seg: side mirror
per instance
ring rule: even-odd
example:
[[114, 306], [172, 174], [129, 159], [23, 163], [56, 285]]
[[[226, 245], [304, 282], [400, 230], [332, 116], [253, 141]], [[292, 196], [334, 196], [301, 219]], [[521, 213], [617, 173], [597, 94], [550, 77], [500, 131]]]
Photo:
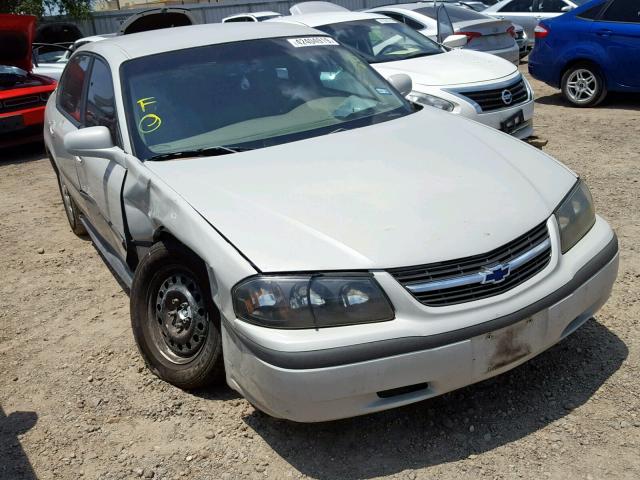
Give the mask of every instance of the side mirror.
[[465, 35], [459, 35], [455, 34], [447, 37], [442, 43], [445, 47], [452, 48], [460, 48], [465, 46], [468, 42], [468, 37]]
[[412, 90], [412, 80], [410, 76], [406, 74], [395, 74], [388, 77], [388, 81], [401, 95], [406, 97]]
[[124, 152], [120, 148], [115, 146], [112, 139], [111, 133], [107, 127], [103, 126], [93, 126], [70, 132], [64, 136], [63, 144], [66, 150], [72, 155], [86, 157], [91, 157], [102, 158], [113, 161], [118, 164], [126, 168]]

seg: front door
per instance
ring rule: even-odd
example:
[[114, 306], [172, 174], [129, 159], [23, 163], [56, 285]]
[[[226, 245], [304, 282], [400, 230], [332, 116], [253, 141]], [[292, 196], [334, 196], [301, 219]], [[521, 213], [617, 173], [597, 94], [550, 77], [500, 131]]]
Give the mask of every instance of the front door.
[[[123, 260], [126, 256], [126, 248], [124, 219], [122, 211], [121, 196], [126, 170], [115, 162], [107, 159], [91, 157], [81, 157], [76, 164], [81, 193], [87, 203], [87, 211], [92, 225], [97, 232]], [[106, 63], [98, 57], [94, 57], [87, 87], [83, 115], [83, 127], [106, 126], [111, 132], [114, 143], [118, 146], [120, 137], [118, 128], [112, 74]]]

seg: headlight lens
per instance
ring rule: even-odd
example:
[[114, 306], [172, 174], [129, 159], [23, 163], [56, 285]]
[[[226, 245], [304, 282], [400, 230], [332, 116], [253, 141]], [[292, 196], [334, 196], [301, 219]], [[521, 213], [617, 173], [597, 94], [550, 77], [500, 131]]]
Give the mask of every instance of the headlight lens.
[[394, 319], [394, 312], [389, 300], [375, 280], [370, 275], [345, 275], [317, 274], [315, 275], [277, 276], [260, 276], [254, 277], [237, 285], [232, 292], [235, 312], [237, 317], [246, 321], [266, 327], [289, 329], [315, 328], [385, 321]]
[[573, 247], [591, 228], [595, 222], [595, 213], [591, 194], [586, 184], [581, 179], [578, 182], [556, 210], [555, 215], [560, 229], [561, 245], [561, 250], [563, 254]]
[[455, 108], [455, 104], [439, 97], [431, 95], [413, 91], [406, 98], [412, 102], [441, 109], [450, 112]]

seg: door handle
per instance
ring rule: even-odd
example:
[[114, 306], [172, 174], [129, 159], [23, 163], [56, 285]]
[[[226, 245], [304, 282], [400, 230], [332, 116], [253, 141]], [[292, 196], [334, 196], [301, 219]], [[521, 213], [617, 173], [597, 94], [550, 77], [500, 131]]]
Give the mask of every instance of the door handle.
[[596, 33], [598, 36], [605, 37], [605, 38], [610, 36], [613, 32], [612, 30], [606, 29], [600, 29], [596, 31]]
[[74, 157], [77, 163], [81, 164], [83, 163], [83, 159], [79, 156], [76, 156]]
[[50, 121], [49, 123], [48, 121], [48, 128], [51, 136], [55, 136], [54, 122]]

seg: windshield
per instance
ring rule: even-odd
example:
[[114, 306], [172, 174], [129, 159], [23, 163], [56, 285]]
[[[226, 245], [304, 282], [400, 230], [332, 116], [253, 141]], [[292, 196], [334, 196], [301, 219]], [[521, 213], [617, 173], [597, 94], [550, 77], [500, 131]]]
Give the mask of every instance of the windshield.
[[362, 60], [329, 37], [296, 37], [263, 39], [214, 45], [164, 53], [128, 61], [122, 65], [121, 72], [129, 130], [137, 157], [144, 160], [156, 157], [166, 159], [170, 153], [211, 149], [228, 153], [278, 144], [372, 124], [412, 113], [412, 107]]
[[353, 49], [370, 63], [379, 63], [400, 60], [443, 53], [444, 51], [441, 46], [419, 33], [401, 23], [389, 18], [375, 18], [377, 19], [361, 20], [320, 26], [315, 27], [331, 35], [344, 45]]

